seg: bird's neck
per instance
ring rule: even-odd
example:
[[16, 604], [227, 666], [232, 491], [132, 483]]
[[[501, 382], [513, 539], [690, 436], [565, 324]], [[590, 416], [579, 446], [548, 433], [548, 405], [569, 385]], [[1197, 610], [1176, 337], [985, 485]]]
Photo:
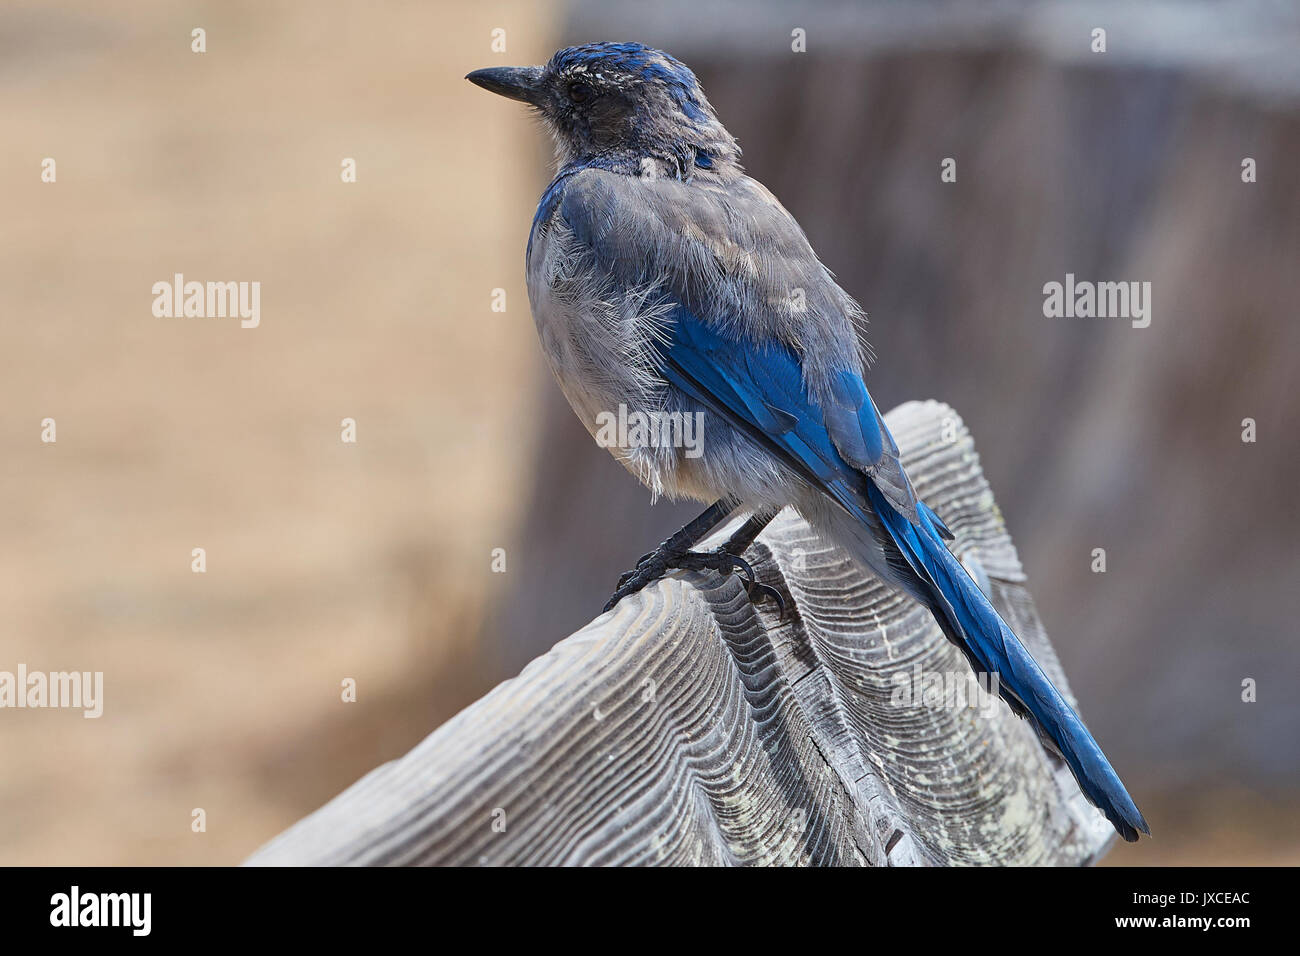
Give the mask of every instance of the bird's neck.
[[624, 147], [594, 152], [575, 152], [557, 147], [556, 155], [557, 175], [583, 168], [597, 168], [644, 179], [673, 179], [685, 181], [698, 177], [727, 180], [744, 175], [736, 154], [733, 150], [715, 152], [686, 144], [630, 144]]

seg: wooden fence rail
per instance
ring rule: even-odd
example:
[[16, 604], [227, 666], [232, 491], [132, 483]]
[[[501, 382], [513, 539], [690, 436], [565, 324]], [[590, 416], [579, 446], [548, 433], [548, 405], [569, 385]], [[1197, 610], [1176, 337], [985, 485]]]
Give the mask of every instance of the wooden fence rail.
[[[666, 579], [596, 619], [446, 723], [401, 759], [385, 764], [256, 852], [249, 865], [821, 864], [825, 865], [1088, 864], [1104, 853], [1114, 835], [1104, 818], [1082, 798], [1068, 770], [1003, 703], [974, 695], [968, 666], [923, 609], [885, 588], [817, 538], [796, 515], [784, 513], [747, 554], [761, 578], [788, 596], [783, 620], [770, 602], [754, 607], [735, 578], [690, 573]], [[953, 409], [937, 402], [907, 403], [886, 416], [917, 489], [957, 535], [951, 545], [1067, 698], [1073, 699], [1025, 585], [1025, 578], [965, 428]]]

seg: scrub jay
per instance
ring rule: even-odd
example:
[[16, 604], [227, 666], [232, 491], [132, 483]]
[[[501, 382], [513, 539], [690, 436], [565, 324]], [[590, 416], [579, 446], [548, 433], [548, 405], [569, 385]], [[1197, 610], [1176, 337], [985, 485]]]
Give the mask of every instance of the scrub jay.
[[[526, 272], [531, 307], [546, 358], [564, 394], [583, 423], [598, 440], [613, 414], [638, 412], [657, 422], [690, 415], [703, 424], [702, 452], [692, 456], [669, 441], [626, 442], [610, 451], [654, 493], [714, 503], [621, 578], [606, 609], [675, 568], [742, 573], [752, 597], [776, 593], [757, 582], [741, 554], [782, 507], [791, 505], [821, 534], [843, 547], [865, 568], [925, 606], [977, 673], [997, 673], [1001, 696], [1017, 715], [1031, 719], [1046, 743], [1066, 760], [1083, 792], [1129, 842], [1149, 827], [1089, 731], [943, 542], [953, 536], [939, 516], [917, 497], [899, 460], [899, 450], [864, 384], [866, 357], [857, 329], [864, 314], [819, 261], [799, 225], [768, 190], [741, 170], [739, 145], [720, 122], [692, 72], [672, 56], [636, 43], [596, 43], [560, 50], [545, 67], [488, 68], [467, 75], [471, 83], [531, 106], [555, 138], [558, 172], [541, 197], [528, 241]], [[690, 550], [708, 532], [740, 508], [751, 516], [724, 546], [712, 552]]]

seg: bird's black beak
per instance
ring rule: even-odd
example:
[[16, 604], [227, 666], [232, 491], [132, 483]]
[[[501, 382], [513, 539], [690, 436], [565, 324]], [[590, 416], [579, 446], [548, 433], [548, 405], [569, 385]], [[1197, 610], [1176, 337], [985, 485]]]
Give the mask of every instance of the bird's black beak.
[[512, 99], [535, 105], [539, 102], [541, 82], [543, 71], [540, 67], [499, 67], [476, 70], [466, 76], [467, 80], [487, 90]]

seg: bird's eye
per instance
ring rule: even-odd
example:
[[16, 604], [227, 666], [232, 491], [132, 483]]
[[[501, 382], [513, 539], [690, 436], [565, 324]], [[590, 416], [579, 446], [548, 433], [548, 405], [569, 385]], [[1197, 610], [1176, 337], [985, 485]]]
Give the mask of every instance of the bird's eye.
[[589, 84], [579, 81], [570, 84], [568, 88], [568, 95], [572, 102], [577, 103], [583, 103], [591, 99], [594, 94], [592, 87]]

